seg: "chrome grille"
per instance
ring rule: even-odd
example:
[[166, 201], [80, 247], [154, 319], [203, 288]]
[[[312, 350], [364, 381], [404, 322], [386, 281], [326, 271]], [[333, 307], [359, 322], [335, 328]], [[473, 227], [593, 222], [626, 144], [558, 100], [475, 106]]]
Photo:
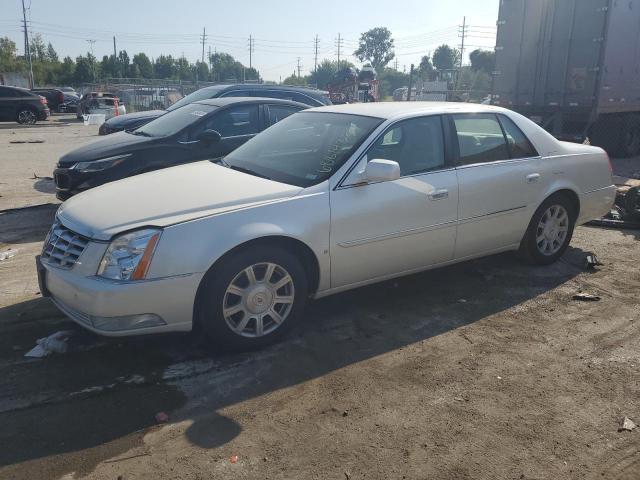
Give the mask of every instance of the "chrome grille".
[[41, 260], [50, 265], [62, 268], [69, 269], [76, 263], [89, 242], [89, 239], [78, 234], [66, 228], [56, 219], [48, 234], [42, 251]]

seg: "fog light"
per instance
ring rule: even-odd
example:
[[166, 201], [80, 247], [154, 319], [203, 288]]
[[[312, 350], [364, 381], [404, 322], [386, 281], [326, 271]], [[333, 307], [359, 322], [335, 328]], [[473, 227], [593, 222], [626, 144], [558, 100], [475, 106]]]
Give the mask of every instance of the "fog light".
[[156, 326], [166, 325], [166, 322], [160, 317], [157, 315], [148, 313], [146, 314], [133, 315], [118, 317], [100, 317], [92, 316], [91, 318], [94, 328], [105, 331], [114, 331], [129, 330], [145, 328]]

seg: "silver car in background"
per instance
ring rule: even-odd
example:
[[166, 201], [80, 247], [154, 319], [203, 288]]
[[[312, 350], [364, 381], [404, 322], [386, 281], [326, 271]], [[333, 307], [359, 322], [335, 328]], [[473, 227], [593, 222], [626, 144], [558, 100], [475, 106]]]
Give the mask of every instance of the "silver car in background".
[[569, 244], [574, 227], [607, 213], [615, 197], [608, 158], [601, 148], [560, 142], [529, 120], [509, 110], [483, 105], [444, 103], [399, 102], [329, 106], [298, 112], [263, 132], [227, 156], [220, 164], [205, 161], [153, 172], [105, 185], [73, 197], [61, 206], [37, 263], [42, 290], [70, 317], [92, 331], [110, 336], [191, 330], [197, 323], [212, 341], [227, 347], [250, 348], [276, 340], [298, 321], [307, 298], [317, 298], [386, 279], [501, 252], [517, 250], [532, 263], [549, 264], [561, 256]]

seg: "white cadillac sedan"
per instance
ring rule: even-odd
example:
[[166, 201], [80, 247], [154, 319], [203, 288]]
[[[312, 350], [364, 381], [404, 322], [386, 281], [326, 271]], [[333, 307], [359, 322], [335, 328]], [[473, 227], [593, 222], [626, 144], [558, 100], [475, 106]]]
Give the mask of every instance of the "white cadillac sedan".
[[305, 301], [386, 279], [509, 250], [519, 250], [531, 263], [548, 264], [560, 258], [569, 243], [575, 226], [607, 213], [616, 196], [607, 155], [600, 148], [561, 142], [529, 120], [509, 110], [483, 105], [444, 103], [399, 102], [331, 106], [312, 109], [292, 115], [255, 137], [219, 162], [205, 161], [153, 172], [102, 186], [73, 197], [61, 206], [37, 263], [41, 289], [65, 314], [92, 331], [111, 336], [189, 330], [198, 325], [215, 342], [228, 347], [249, 348], [271, 342], [289, 330], [300, 317]]

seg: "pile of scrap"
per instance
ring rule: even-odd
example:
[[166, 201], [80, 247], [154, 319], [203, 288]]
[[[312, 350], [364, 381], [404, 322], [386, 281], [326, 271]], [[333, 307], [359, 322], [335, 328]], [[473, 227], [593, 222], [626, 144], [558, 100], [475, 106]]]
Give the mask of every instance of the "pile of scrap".
[[640, 179], [630, 178], [618, 176], [613, 176], [613, 181], [617, 188], [615, 204], [609, 213], [601, 219], [590, 222], [593, 225], [621, 228], [640, 228]]

